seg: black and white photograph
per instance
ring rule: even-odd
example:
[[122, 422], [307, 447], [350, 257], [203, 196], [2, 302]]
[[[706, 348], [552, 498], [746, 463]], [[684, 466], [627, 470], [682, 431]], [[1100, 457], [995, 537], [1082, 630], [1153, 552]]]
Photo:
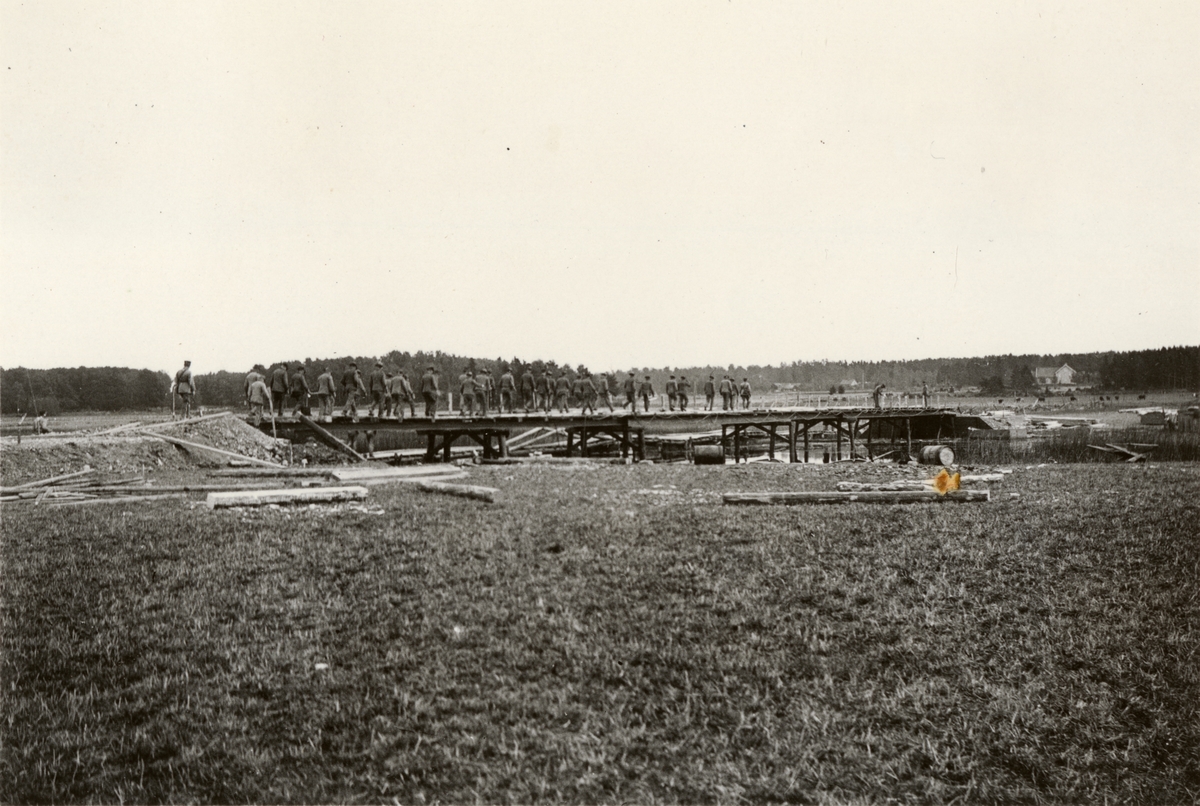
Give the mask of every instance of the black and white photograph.
[[0, 0], [0, 804], [1180, 804], [1200, 801], [1200, 4], [1185, 2], [651, 0], [618, 2]]

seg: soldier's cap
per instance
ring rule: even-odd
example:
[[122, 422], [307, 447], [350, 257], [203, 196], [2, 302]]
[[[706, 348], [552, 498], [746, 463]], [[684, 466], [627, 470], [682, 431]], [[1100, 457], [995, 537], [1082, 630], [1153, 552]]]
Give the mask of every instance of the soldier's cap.
[[350, 367], [355, 367], [358, 365], [354, 362], [352, 361], [348, 363]]
[[709, 378], [711, 379], [715, 379], [715, 377], [714, 375], [710, 375]]
[[185, 360], [184, 363], [185, 366], [187, 366], [191, 364], [191, 361], [189, 360]]
[[296, 371], [301, 371], [301, 372], [305, 371], [305, 368], [303, 364], [297, 364], [295, 368]]
[[375, 364], [376, 367], [382, 367], [383, 365], [384, 364], [380, 361], [376, 361]]

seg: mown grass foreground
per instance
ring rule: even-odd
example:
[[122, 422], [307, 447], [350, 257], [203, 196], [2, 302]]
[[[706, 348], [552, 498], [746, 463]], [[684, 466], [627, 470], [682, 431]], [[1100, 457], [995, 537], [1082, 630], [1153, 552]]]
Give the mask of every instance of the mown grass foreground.
[[472, 481], [504, 489], [505, 503], [493, 506], [394, 487], [372, 488], [373, 512], [312, 509], [220, 512], [165, 503], [119, 510], [10, 508], [3, 511], [2, 799], [7, 802], [596, 802], [1061, 801], [1194, 802], [1200, 795], [1200, 599], [1200, 472], [1193, 466], [1019, 468], [989, 505], [721, 507], [721, 491], [832, 488], [840, 469], [756, 465], [737, 467], [477, 468]]

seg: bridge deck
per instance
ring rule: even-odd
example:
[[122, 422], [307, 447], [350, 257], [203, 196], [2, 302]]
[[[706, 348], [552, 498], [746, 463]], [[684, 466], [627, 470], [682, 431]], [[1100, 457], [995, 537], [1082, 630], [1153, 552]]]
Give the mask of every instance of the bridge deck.
[[[772, 457], [777, 440], [787, 446], [792, 461], [808, 457], [811, 432], [818, 427], [825, 433], [832, 427], [836, 437], [836, 456], [841, 458], [843, 438], [854, 453], [856, 441], [864, 442], [870, 454], [874, 442], [904, 443], [910, 452], [914, 440], [929, 440], [953, 437], [957, 429], [955, 411], [944, 409], [922, 409], [802, 408], [798, 407], [724, 411], [603, 412], [597, 415], [576, 412], [558, 413], [524, 412], [471, 416], [440, 414], [434, 419], [419, 417], [406, 419], [361, 417], [357, 420], [338, 414], [318, 425], [340, 439], [364, 433], [371, 442], [379, 432], [409, 432], [426, 440], [426, 459], [449, 459], [453, 442], [464, 438], [481, 446], [485, 457], [506, 456], [512, 432], [554, 428], [566, 434], [568, 455], [578, 446], [586, 452], [589, 439], [602, 435], [615, 439], [623, 453], [644, 457], [645, 435], [685, 434], [720, 429], [722, 445], [731, 446], [736, 460], [742, 455], [742, 442], [755, 431], [767, 436]], [[283, 437], [302, 440], [314, 432], [307, 425], [291, 418], [278, 418], [273, 426]], [[271, 434], [273, 424], [266, 420], [259, 427]]]

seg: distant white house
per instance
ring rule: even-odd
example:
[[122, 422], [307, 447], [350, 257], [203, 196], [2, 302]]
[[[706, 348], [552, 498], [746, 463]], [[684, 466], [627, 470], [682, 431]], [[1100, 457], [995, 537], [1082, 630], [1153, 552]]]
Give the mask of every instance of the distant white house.
[[1035, 369], [1035, 378], [1038, 386], [1055, 387], [1069, 387], [1074, 386], [1075, 370], [1065, 363], [1063, 366], [1056, 369], [1051, 367], [1039, 367]]

